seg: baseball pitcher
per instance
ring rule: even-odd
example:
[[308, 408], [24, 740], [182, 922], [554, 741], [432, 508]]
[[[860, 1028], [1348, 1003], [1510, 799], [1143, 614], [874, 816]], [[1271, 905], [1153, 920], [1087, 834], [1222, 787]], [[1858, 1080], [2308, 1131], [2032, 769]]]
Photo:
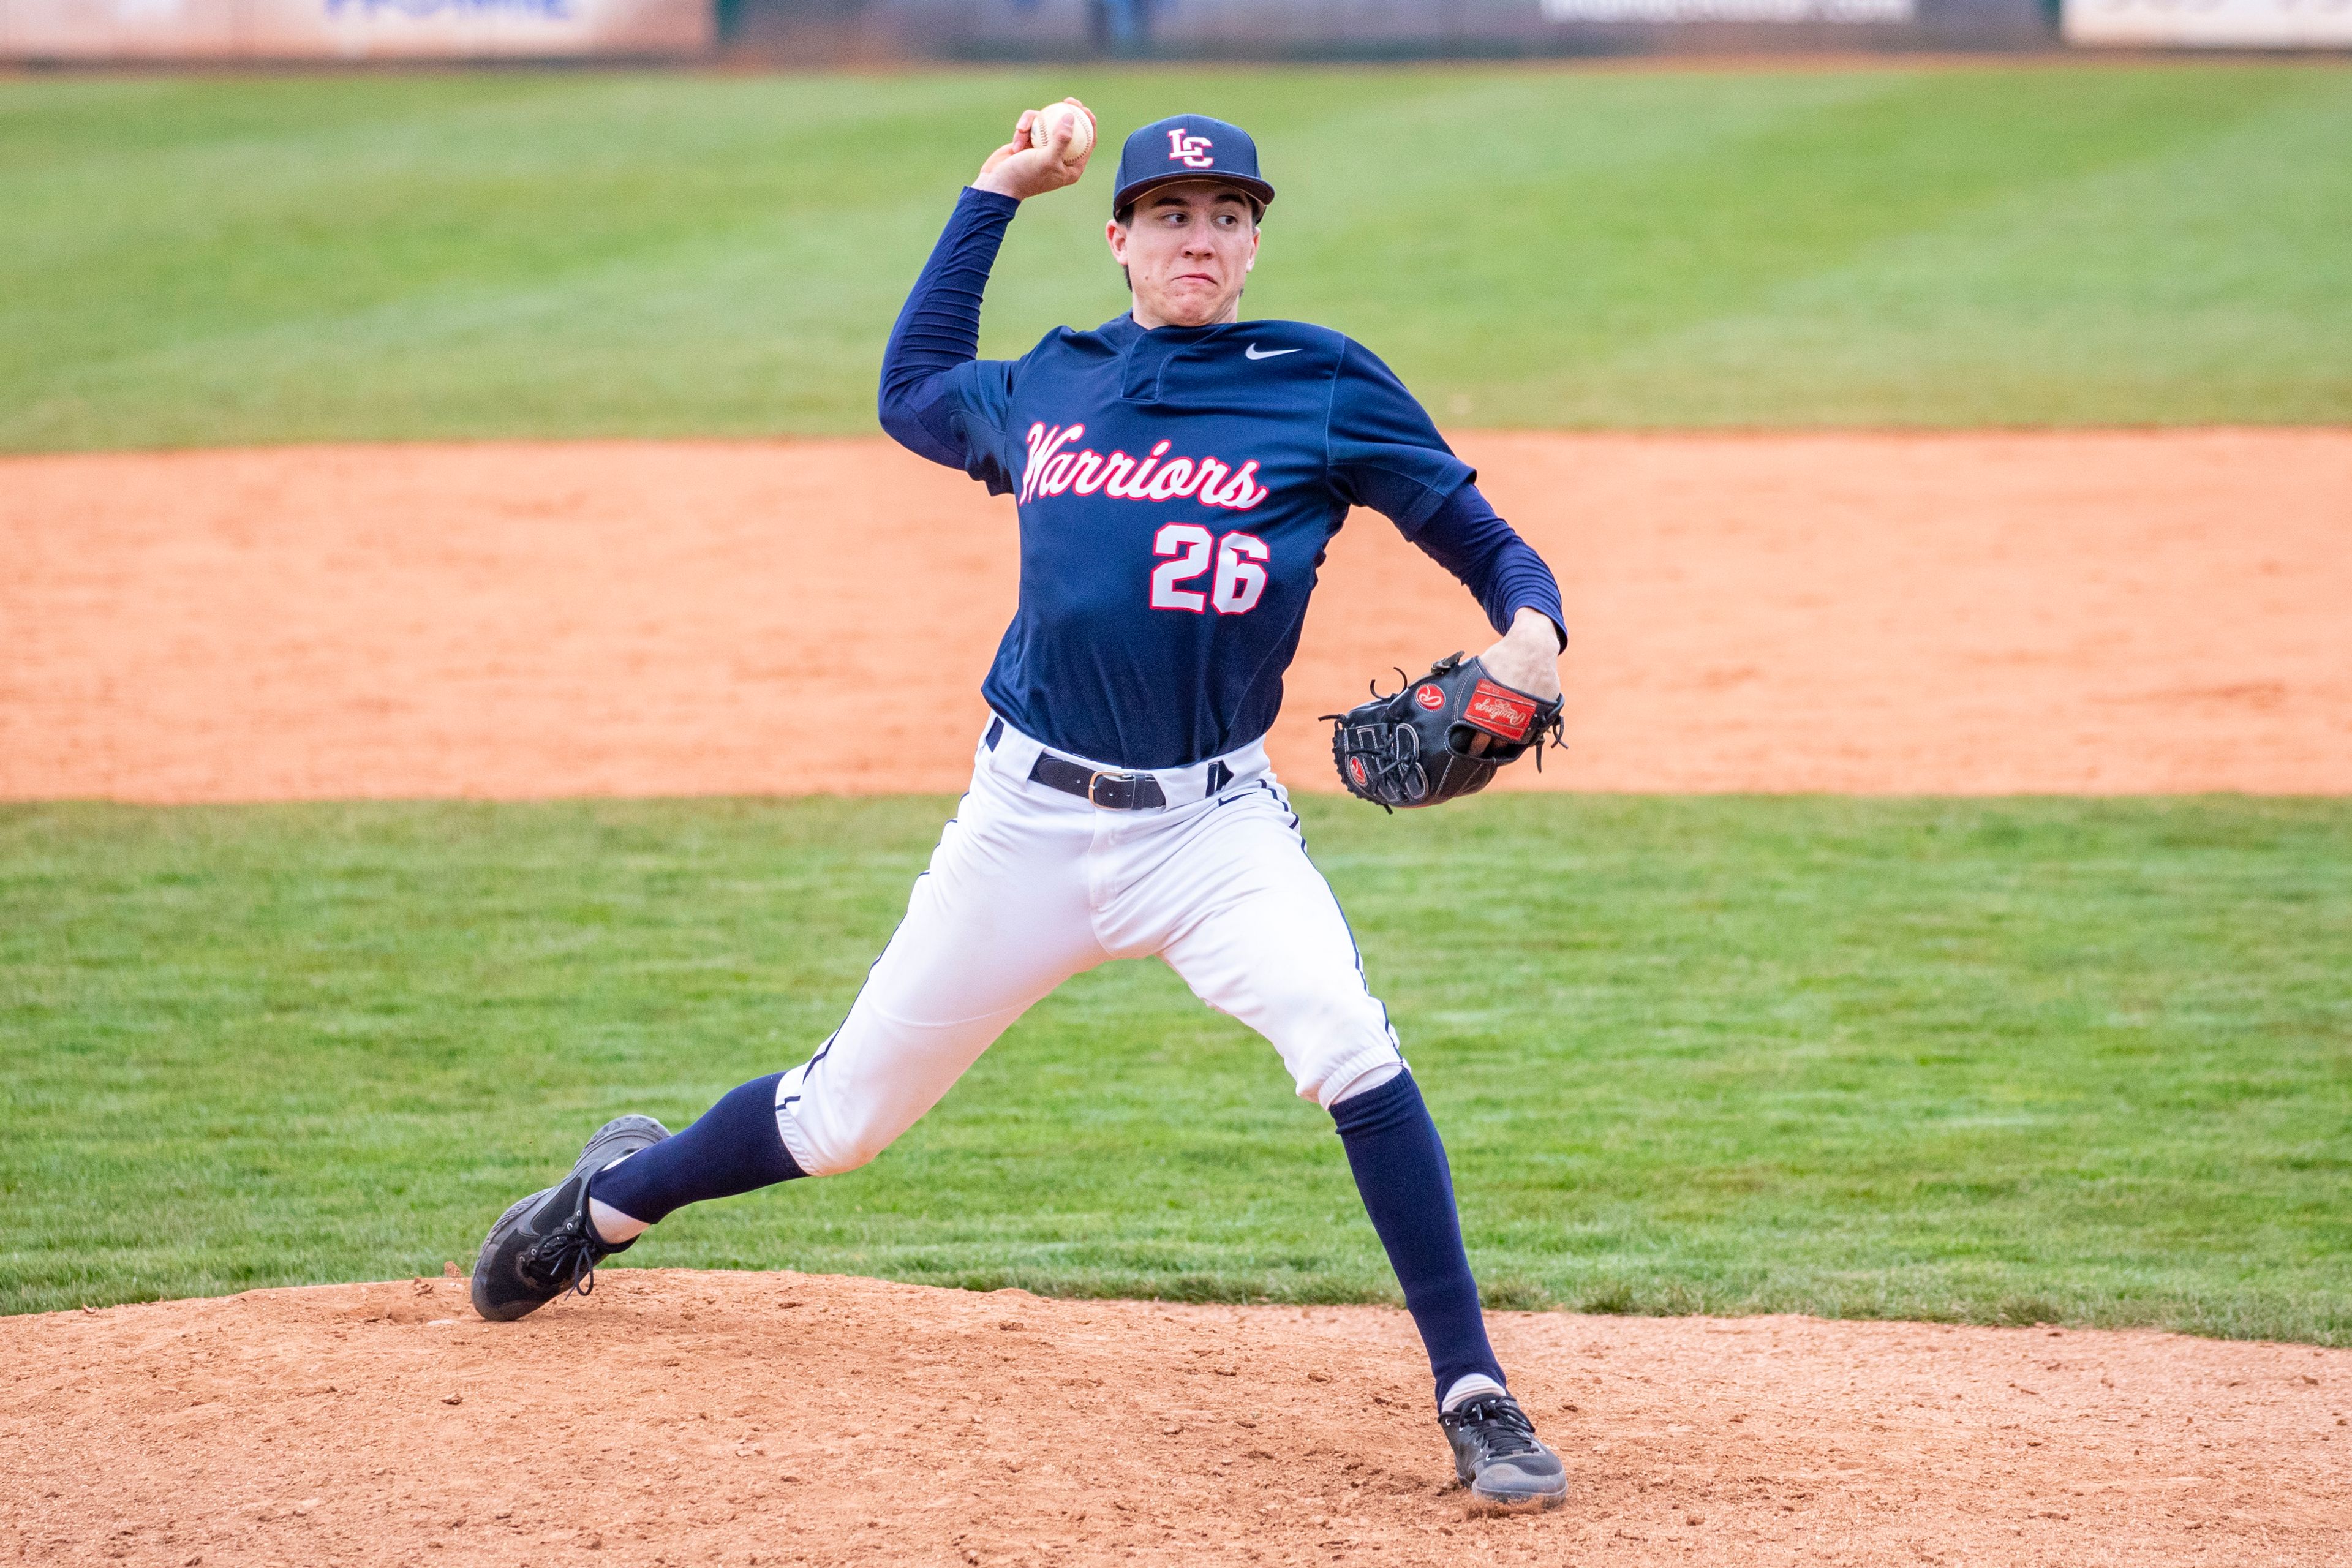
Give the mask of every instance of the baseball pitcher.
[[864, 1166], [921, 1117], [1014, 1019], [1070, 976], [1113, 959], [1161, 957], [1207, 1005], [1240, 1018], [1273, 1044], [1301, 1094], [1327, 1109], [1430, 1358], [1439, 1421], [1463, 1481], [1485, 1508], [1550, 1509], [1567, 1494], [1561, 1462], [1536, 1436], [1488, 1342], [1440, 1138], [1331, 891], [1311, 861], [1264, 748], [1325, 550], [1351, 506], [1377, 510], [1476, 596], [1500, 639], [1339, 720], [1334, 756], [1349, 790], [1391, 807], [1431, 805], [1482, 786], [1496, 767], [1557, 733], [1563, 616], [1553, 574], [1486, 502], [1416, 400], [1381, 360], [1337, 331], [1295, 321], [1243, 321], [1238, 308], [1275, 193], [1240, 127], [1192, 113], [1145, 125], [1124, 142], [1106, 237], [1131, 290], [1131, 309], [1093, 330], [1057, 329], [1014, 362], [976, 358], [982, 294], [1003, 235], [1024, 201], [1076, 183], [1091, 149], [1091, 118], [1073, 100], [1035, 137], [1030, 111], [961, 194], [888, 339], [878, 396], [881, 426], [907, 448], [1015, 499], [1020, 548], [1019, 605], [982, 688], [992, 714], [978, 738], [971, 783], [845, 1022], [803, 1064], [739, 1087], [678, 1135], [639, 1115], [601, 1128], [564, 1181], [508, 1209], [480, 1250], [472, 1293], [484, 1318], [515, 1320], [568, 1290], [588, 1293], [594, 1267], [683, 1205]]

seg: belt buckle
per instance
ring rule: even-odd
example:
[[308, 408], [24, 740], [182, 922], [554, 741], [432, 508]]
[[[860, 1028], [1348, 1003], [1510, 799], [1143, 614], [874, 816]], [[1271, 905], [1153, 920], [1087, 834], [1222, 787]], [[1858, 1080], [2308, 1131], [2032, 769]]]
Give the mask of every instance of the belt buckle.
[[1089, 774], [1086, 793], [1090, 804], [1101, 809], [1124, 809], [1120, 807], [1107, 805], [1096, 794], [1097, 784], [1104, 778], [1129, 779], [1131, 775], [1094, 769]]

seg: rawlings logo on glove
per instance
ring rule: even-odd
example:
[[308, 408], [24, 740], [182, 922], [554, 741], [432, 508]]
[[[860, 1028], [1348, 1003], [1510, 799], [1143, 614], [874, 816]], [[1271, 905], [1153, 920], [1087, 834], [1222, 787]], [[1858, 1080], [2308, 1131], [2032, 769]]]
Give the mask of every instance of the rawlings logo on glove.
[[1488, 784], [1496, 770], [1533, 749], [1540, 770], [1542, 746], [1560, 743], [1563, 703], [1506, 687], [1487, 675], [1479, 660], [1457, 653], [1437, 662], [1423, 678], [1383, 698], [1374, 687], [1373, 700], [1340, 715], [1324, 715], [1335, 722], [1332, 752], [1342, 782], [1351, 794], [1391, 809], [1430, 805], [1475, 793]]
[[1502, 739], [1514, 742], [1524, 741], [1539, 705], [1538, 699], [1498, 686], [1490, 679], [1480, 679], [1464, 712], [1464, 720]]

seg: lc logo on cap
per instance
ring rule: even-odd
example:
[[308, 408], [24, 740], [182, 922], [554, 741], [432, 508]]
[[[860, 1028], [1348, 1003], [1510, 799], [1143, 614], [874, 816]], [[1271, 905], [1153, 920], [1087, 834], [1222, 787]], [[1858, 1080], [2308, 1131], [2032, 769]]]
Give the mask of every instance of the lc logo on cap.
[[1168, 132], [1171, 146], [1170, 160], [1195, 169], [1213, 167], [1214, 161], [1211, 154], [1212, 142], [1208, 137], [1188, 134], [1182, 128], [1171, 128]]
[[1144, 195], [1155, 187], [1184, 181], [1210, 180], [1242, 191], [1262, 209], [1274, 199], [1274, 187], [1261, 175], [1255, 142], [1242, 127], [1204, 115], [1190, 113], [1163, 118], [1129, 132], [1122, 147], [1111, 205], [1114, 217], [1127, 211]]

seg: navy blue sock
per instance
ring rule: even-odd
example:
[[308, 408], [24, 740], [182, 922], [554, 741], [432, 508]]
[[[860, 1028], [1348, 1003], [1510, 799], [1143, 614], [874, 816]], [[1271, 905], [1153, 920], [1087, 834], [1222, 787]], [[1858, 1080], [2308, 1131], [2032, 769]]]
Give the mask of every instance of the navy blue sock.
[[781, 1072], [748, 1082], [729, 1092], [686, 1130], [591, 1177], [591, 1196], [634, 1218], [652, 1225], [688, 1204], [738, 1194], [804, 1175], [781, 1141], [773, 1101]]
[[1476, 1286], [1463, 1243], [1444, 1150], [1416, 1084], [1408, 1070], [1373, 1089], [1341, 1101], [1330, 1109], [1364, 1205], [1387, 1253], [1431, 1360], [1439, 1400], [1458, 1378], [1475, 1372], [1505, 1383], [1486, 1335]]

